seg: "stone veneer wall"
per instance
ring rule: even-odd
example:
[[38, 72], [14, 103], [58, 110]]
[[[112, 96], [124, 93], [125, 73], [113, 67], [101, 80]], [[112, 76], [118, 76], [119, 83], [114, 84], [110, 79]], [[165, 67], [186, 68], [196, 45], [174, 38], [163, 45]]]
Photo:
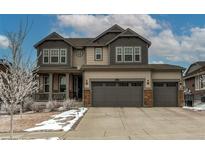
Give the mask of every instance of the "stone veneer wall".
[[90, 90], [84, 90], [84, 96], [83, 94], [84, 98], [83, 101], [84, 99], [84, 106], [86, 107], [91, 106], [91, 95]]
[[182, 107], [184, 104], [184, 91], [183, 90], [179, 90], [178, 93], [178, 107]]
[[144, 107], [153, 107], [153, 93], [152, 89], [145, 89], [144, 92]]

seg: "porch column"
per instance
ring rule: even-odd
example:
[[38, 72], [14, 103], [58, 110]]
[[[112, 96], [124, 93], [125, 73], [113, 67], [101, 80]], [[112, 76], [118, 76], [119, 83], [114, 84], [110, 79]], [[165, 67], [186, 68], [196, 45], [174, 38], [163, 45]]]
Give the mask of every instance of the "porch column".
[[66, 73], [66, 99], [69, 99], [69, 73]]
[[49, 100], [52, 100], [52, 96], [53, 82], [53, 74], [51, 73], [49, 73]]

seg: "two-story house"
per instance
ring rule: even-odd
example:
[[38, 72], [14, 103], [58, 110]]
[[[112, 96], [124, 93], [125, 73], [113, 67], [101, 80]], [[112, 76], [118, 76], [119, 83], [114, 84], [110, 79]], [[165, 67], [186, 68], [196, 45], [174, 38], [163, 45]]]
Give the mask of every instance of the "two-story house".
[[184, 75], [185, 88], [188, 90], [190, 90], [194, 97], [194, 103], [197, 104], [203, 102], [205, 102], [205, 61], [199, 61], [190, 65], [187, 69]]
[[85, 105], [85, 106], [112, 107], [117, 107], [134, 106], [141, 107], [164, 106], [181, 106], [183, 102], [183, 91], [181, 83], [182, 75], [182, 67], [168, 64], [148, 64], [148, 49], [151, 45], [150, 41], [128, 28], [124, 29], [117, 25], [115, 25], [94, 38], [65, 38], [54, 32], [35, 44], [35, 48], [37, 49], [39, 71], [40, 91], [35, 97], [37, 101], [62, 100], [70, 98], [82, 99]]

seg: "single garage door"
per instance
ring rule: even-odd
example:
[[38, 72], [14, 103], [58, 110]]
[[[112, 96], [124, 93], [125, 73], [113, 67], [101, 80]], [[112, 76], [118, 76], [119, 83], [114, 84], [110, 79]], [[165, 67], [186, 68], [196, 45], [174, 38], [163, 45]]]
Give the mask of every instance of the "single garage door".
[[178, 86], [177, 82], [154, 82], [153, 85], [154, 104], [155, 107], [175, 107], [177, 106], [178, 98], [177, 100], [178, 96]]
[[92, 103], [94, 107], [141, 107], [143, 103], [143, 82], [135, 81], [137, 82], [126, 82], [122, 81], [124, 82], [92, 82]]

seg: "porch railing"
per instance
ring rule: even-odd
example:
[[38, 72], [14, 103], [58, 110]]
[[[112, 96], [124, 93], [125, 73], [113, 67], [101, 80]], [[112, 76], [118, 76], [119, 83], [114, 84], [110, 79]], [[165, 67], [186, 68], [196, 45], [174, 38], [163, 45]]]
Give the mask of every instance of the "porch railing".
[[66, 93], [53, 93], [52, 96], [53, 101], [54, 100], [61, 101], [66, 99]]
[[48, 101], [49, 99], [49, 94], [47, 93], [38, 93], [34, 95], [34, 100], [39, 101]]
[[[47, 93], [38, 93], [34, 95], [34, 100], [39, 101], [49, 101], [49, 94]], [[66, 100], [66, 93], [52, 93], [52, 100], [63, 101], [61, 100]]]

